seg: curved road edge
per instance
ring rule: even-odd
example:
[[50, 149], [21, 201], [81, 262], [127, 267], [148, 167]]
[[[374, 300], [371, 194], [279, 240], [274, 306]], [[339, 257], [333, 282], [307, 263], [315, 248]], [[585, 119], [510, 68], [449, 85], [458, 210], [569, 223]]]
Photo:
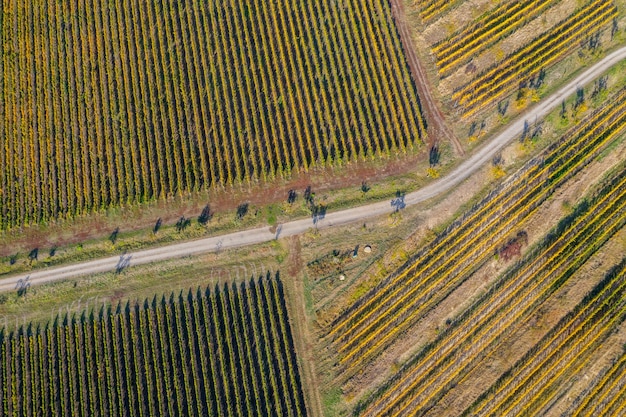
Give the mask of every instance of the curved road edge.
[[[393, 212], [398, 207], [385, 201], [325, 214], [324, 218], [313, 220], [309, 218], [297, 220], [282, 224], [276, 232], [271, 232], [269, 226], [241, 231], [228, 234], [154, 248], [131, 253], [94, 260], [72, 265], [49, 268], [0, 279], [0, 291], [14, 290], [24, 285], [33, 285], [90, 274], [120, 270], [133, 265], [139, 265], [176, 258], [266, 242], [279, 238], [303, 233], [313, 227], [321, 229], [342, 225]], [[491, 159], [523, 131], [524, 121], [536, 118], [543, 118], [566, 98], [575, 93], [577, 87], [588, 84], [621, 60], [626, 59], [626, 46], [613, 52], [589, 68], [555, 93], [543, 100], [515, 121], [447, 175], [421, 189], [406, 195], [403, 200], [404, 206], [413, 205], [427, 200], [444, 193], [461, 183]]]

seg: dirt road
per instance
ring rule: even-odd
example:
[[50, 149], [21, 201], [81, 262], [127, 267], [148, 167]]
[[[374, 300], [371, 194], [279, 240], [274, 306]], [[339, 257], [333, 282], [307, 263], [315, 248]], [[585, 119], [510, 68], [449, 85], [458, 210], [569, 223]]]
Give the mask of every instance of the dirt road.
[[0, 279], [0, 291], [15, 290], [20, 283], [28, 282], [32, 285], [101, 272], [115, 271], [119, 267], [127, 267], [202, 253], [220, 251], [230, 248], [261, 243], [277, 238], [291, 236], [302, 233], [313, 227], [322, 229], [354, 222], [361, 222], [369, 218], [393, 212], [398, 207], [413, 205], [445, 193], [468, 178], [522, 132], [525, 120], [533, 120], [544, 117], [567, 97], [575, 93], [577, 87], [588, 84], [618, 62], [626, 58], [626, 47], [615, 51], [594, 65], [549, 97], [538, 103], [496, 136], [487, 141], [485, 145], [446, 176], [421, 189], [406, 195], [403, 201], [388, 201], [370, 204], [340, 211], [327, 213], [323, 219], [318, 219], [315, 223], [309, 218], [294, 221], [281, 225], [276, 233], [271, 232], [269, 226], [248, 230], [145, 250], [114, 257], [104, 258], [73, 265], [36, 270], [30, 273]]
[[433, 146], [438, 141], [444, 138], [450, 141], [457, 155], [462, 157], [465, 153], [460, 142], [446, 123], [444, 116], [431, 93], [431, 89], [421, 62], [417, 57], [408, 25], [406, 22], [402, 2], [403, 0], [391, 0], [392, 14], [399, 32], [412, 77], [416, 85], [421, 105], [425, 115], [428, 127], [427, 131], [429, 136], [428, 142], [429, 146]]

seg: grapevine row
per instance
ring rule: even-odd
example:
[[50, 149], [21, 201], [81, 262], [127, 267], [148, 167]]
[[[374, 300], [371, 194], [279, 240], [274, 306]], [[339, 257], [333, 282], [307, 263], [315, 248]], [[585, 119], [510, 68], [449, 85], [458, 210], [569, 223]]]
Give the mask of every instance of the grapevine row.
[[[399, 334], [427, 312], [472, 273], [506, 237], [506, 232], [530, 214], [568, 177], [587, 164], [602, 147], [619, 133], [626, 122], [624, 91], [615, 97], [616, 106], [607, 108], [591, 116], [570, 133], [568, 140], [563, 140], [540, 158], [545, 160], [541, 169], [529, 169], [536, 165], [531, 161], [525, 175], [511, 183], [511, 191], [503, 190], [477, 211], [479, 215], [471, 214], [465, 226], [451, 231], [448, 236], [427, 250], [428, 256], [418, 261], [409, 261], [391, 282], [375, 289], [375, 295], [356, 307], [343, 321], [336, 324], [330, 333], [338, 335], [339, 351], [344, 353], [341, 360], [353, 368], [373, 357]], [[445, 242], [455, 241], [454, 250], [440, 250]]]
[[75, 217], [110, 207], [180, 195], [201, 189], [257, 180], [269, 180], [318, 165], [338, 164], [360, 158], [389, 155], [419, 146], [427, 131], [387, 0], [364, 2], [349, 0], [340, 5], [330, 0], [276, 3], [259, 1], [191, 2], [72, 0], [51, 3], [3, 0], [1, 33], [2, 47], [0, 95], [3, 114], [0, 133], [0, 229]]
[[420, 12], [420, 16], [424, 23], [427, 24], [433, 21], [437, 18], [441, 16], [446, 11], [456, 5], [460, 3], [460, 0], [420, 0], [419, 3]]
[[[616, 403], [619, 404], [619, 392], [623, 394], [626, 390], [626, 354], [622, 351], [621, 357], [617, 358], [609, 370], [588, 395], [586, 396], [573, 413], [573, 415], [578, 416], [610, 415], [609, 406], [613, 407]], [[626, 402], [626, 396], [623, 396], [621, 402]]]
[[[567, 231], [557, 229], [540, 248], [536, 249], [527, 256], [527, 264], [517, 265], [500, 279], [490, 292], [462, 315], [447, 332], [427, 347], [400, 372], [381, 393], [382, 397], [368, 408], [371, 412], [395, 415], [420, 398], [421, 407], [428, 407], [435, 399], [443, 395], [488, 352], [488, 348], [493, 349], [508, 327], [530, 313], [557, 289], [581, 263], [586, 259], [613, 233], [623, 225], [624, 219], [620, 208], [623, 204], [625, 183], [623, 172], [619, 184], [611, 183], [605, 187], [593, 210], [586, 210], [586, 215], [580, 216], [572, 223], [566, 223]], [[428, 376], [429, 384], [423, 383]], [[443, 380], [436, 383], [437, 377]]]
[[66, 318], [36, 330], [30, 327], [12, 333], [0, 332], [0, 389], [2, 414], [27, 416], [56, 414], [81, 416], [112, 415], [146, 416], [151, 415], [230, 415], [307, 416], [291, 330], [280, 279], [268, 277], [258, 280], [204, 292], [191, 293], [133, 306], [119, 307], [114, 311], [106, 309], [95, 315]]
[[482, 73], [467, 84], [453, 93], [453, 100], [464, 109], [464, 116], [470, 116], [485, 106], [498, 100], [516, 89], [520, 81], [528, 80], [537, 74], [541, 69], [545, 68], [570, 54], [576, 49], [571, 46], [591, 30], [597, 30], [608, 25], [617, 14], [617, 9], [612, 0], [593, 0], [562, 21], [549, 31], [535, 39]]
[[556, 4], [558, 0], [526, 0], [512, 3], [504, 3], [482, 16], [473, 23], [458, 31], [451, 36], [439, 42], [432, 47], [432, 51], [435, 56], [438, 69], [440, 76], [450, 74], [452, 70], [463, 64], [472, 56], [477, 55], [516, 30], [522, 27], [531, 20], [543, 13]]
[[[579, 347], [588, 338], [596, 334], [603, 333], [605, 337], [607, 332], [614, 328], [605, 323], [610, 316], [617, 317], [615, 311], [619, 306], [626, 285], [624, 263], [621, 268], [612, 271], [566, 316], [536, 345], [532, 348], [485, 393], [481, 397], [465, 414], [484, 415], [505, 406], [510, 409], [514, 407], [513, 401], [518, 403], [525, 398], [530, 400], [533, 396], [523, 391], [532, 390], [534, 384], [546, 378], [546, 374], [558, 369], [559, 365], [570, 367], [575, 363], [571, 355], [576, 354], [576, 360], [580, 360], [583, 356]], [[496, 414], [503, 414], [503, 409]]]

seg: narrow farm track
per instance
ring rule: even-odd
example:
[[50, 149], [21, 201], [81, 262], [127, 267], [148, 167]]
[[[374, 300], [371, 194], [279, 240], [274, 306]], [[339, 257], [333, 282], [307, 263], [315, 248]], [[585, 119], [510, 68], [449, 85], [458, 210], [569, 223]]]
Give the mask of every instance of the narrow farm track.
[[431, 89], [420, 60], [417, 58], [408, 25], [405, 21], [402, 0], [390, 0], [392, 13], [395, 22], [399, 32], [412, 77], [417, 87], [420, 101], [428, 123], [427, 130], [429, 134], [427, 138], [429, 146], [433, 146], [440, 138], [444, 137], [448, 139], [454, 148], [456, 153], [461, 156], [465, 155], [464, 150], [459, 140], [447, 125], [443, 114], [431, 93]]
[[[417, 191], [406, 195], [404, 201], [407, 206], [414, 205], [445, 193], [465, 180], [485, 164], [504, 147], [516, 138], [523, 130], [525, 120], [542, 118], [569, 96], [574, 94], [578, 87], [589, 83], [626, 57], [626, 46], [613, 52], [591, 67], [549, 97], [540, 102], [498, 134], [446, 176]], [[140, 251], [124, 255], [129, 266], [144, 264], [203, 253], [256, 244], [273, 240], [277, 237], [267, 226], [258, 228]], [[119, 255], [71, 265], [38, 270], [29, 273], [12, 276], [0, 280], [0, 291], [14, 290], [18, 281], [28, 277], [32, 285], [97, 273], [114, 271], [121, 259]], [[379, 202], [340, 211], [327, 213], [325, 217], [317, 222], [316, 226], [320, 229], [343, 225], [390, 213], [396, 209], [387, 202]], [[306, 218], [282, 224], [280, 237], [287, 237], [302, 233], [315, 226], [310, 218]]]

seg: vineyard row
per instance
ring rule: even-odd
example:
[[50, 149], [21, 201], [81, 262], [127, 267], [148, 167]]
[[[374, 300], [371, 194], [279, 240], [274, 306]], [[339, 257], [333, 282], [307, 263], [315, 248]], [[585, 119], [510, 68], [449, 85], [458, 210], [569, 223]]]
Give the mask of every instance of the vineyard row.
[[463, 414], [468, 415], [499, 415], [528, 413], [541, 414], [541, 404], [549, 401], [556, 392], [556, 388], [566, 386], [566, 378], [571, 378], [577, 367], [587, 365], [596, 349], [621, 322], [624, 318], [623, 311], [625, 306], [624, 299], [626, 288], [626, 262], [622, 262], [621, 266], [615, 268], [567, 315], [538, 343], [532, 348]]
[[559, 0], [526, 0], [512, 3], [504, 2], [496, 8], [485, 14], [471, 24], [458, 31], [451, 36], [439, 42], [432, 47], [432, 51], [435, 56], [440, 77], [448, 75], [455, 69], [467, 62], [471, 57], [477, 55], [508, 35], [519, 29], [532, 20], [544, 13], [551, 7], [557, 4]]
[[528, 163], [519, 176], [496, 194], [492, 194], [452, 229], [445, 231], [441, 237], [418, 255], [410, 260], [387, 280], [365, 295], [344, 313], [332, 326], [329, 335], [335, 338], [341, 357], [341, 362], [354, 371], [371, 359], [435, 306], [463, 282], [503, 244], [514, 227], [520, 227], [524, 220], [564, 182], [592, 160], [604, 146], [616, 137], [626, 125], [626, 91], [622, 91], [610, 100], [614, 105], [608, 106], [589, 116], [552, 147], [537, 158]]
[[554, 229], [519, 262], [511, 267], [494, 283], [490, 289], [457, 318], [441, 336], [429, 344], [388, 382], [374, 398], [378, 398], [368, 408], [366, 415], [402, 415], [409, 407], [413, 410], [428, 410], [445, 396], [477, 366], [482, 360], [495, 351], [503, 340], [531, 317], [611, 236], [624, 226], [626, 219], [623, 208], [626, 204], [626, 171], [622, 169], [618, 174], [605, 183], [588, 202], [584, 202]]
[[278, 416], [303, 416], [307, 414], [281, 280], [268, 277], [262, 279], [189, 294], [145, 303], [101, 312], [97, 315], [74, 317], [36, 329], [29, 327], [10, 334], [0, 334], [0, 414], [28, 416], [43, 415], [102, 416], [118, 415], [141, 416], [168, 415], [207, 416], [234, 416], [251, 415]]
[[0, 229], [78, 216], [108, 207], [175, 196], [207, 188], [275, 178], [311, 167], [402, 153], [420, 144], [426, 134], [417, 96], [387, 0], [334, 2], [329, 0], [293, 2], [227, 0], [222, 2], [174, 1], [69, 0], [62, 2], [2, 0], [0, 98], [3, 117], [0, 127]]
[[571, 45], [577, 45], [577, 41], [581, 38], [588, 35], [590, 31], [599, 31], [608, 26], [617, 14], [617, 8], [612, 0], [593, 0], [562, 21], [549, 31], [537, 37], [527, 44], [489, 68], [453, 93], [452, 98], [455, 103], [462, 107], [464, 116], [468, 117], [472, 115], [517, 89], [520, 83], [537, 76], [539, 72], [569, 55], [577, 49]]

